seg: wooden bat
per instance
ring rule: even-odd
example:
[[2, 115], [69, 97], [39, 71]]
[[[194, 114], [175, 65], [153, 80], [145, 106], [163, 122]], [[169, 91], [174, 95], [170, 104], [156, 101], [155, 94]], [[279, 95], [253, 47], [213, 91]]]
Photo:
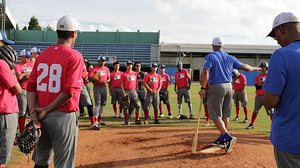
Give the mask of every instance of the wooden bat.
[[190, 153], [195, 154], [196, 154], [198, 139], [199, 130], [200, 126], [200, 117], [203, 101], [201, 97], [200, 100], [200, 105], [199, 109], [198, 120], [196, 132], [193, 139], [192, 148], [192, 152]]

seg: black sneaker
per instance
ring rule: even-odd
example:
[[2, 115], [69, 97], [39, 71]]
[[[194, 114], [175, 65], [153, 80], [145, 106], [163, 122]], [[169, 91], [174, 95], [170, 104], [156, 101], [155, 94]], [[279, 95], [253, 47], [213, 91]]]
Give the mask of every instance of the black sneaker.
[[125, 125], [130, 125], [128, 121], [125, 121]]
[[250, 124], [247, 128], [248, 129], [254, 129], [254, 125]]
[[159, 120], [155, 120], [154, 123], [155, 124], [160, 124]]
[[226, 153], [230, 153], [232, 151], [233, 147], [237, 140], [237, 138], [232, 136], [230, 139], [231, 140], [226, 140], [225, 145], [225, 147]]
[[245, 120], [244, 119], [243, 123], [248, 123], [248, 119], [246, 117]]
[[139, 120], [135, 120], [135, 125], [142, 125], [142, 122]]

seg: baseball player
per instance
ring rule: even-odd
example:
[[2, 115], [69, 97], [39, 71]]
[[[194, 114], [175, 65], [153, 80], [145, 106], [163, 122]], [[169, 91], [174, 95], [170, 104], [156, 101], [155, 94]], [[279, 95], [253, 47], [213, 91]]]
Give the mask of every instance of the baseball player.
[[[120, 64], [118, 63], [120, 62], [114, 62], [113, 65], [114, 69], [111, 73], [111, 74], [110, 78], [111, 80], [109, 84], [109, 93], [111, 96], [111, 104], [113, 104], [114, 116], [115, 117], [120, 117], [120, 116], [122, 113], [122, 103], [123, 94], [121, 89], [121, 85], [122, 81], [121, 79], [123, 72], [119, 71]], [[119, 105], [119, 115], [117, 112], [117, 101]]]
[[150, 107], [150, 103], [152, 103], [154, 110], [154, 124], [160, 124], [158, 118], [158, 110], [160, 99], [159, 101], [159, 96], [160, 90], [162, 86], [162, 82], [161, 77], [160, 75], [156, 73], [158, 65], [156, 63], [152, 63], [151, 66], [151, 73], [147, 74], [144, 79], [144, 85], [146, 88], [147, 92], [145, 102], [145, 119], [144, 124], [148, 124], [149, 112]]
[[89, 65], [88, 61], [85, 59], [84, 61], [85, 63], [82, 75], [83, 82], [81, 87], [81, 91], [79, 105], [80, 113], [80, 117], [84, 117], [84, 108], [86, 105], [88, 112], [88, 114], [90, 119], [91, 127], [92, 127], [95, 121], [94, 122], [93, 111], [93, 106], [89, 90], [90, 90], [87, 84], [88, 84], [89, 80], [88, 79], [88, 72], [87, 68]]
[[190, 115], [189, 117], [190, 119], [194, 118], [192, 112], [192, 106], [190, 96], [190, 92], [189, 92], [191, 85], [191, 79], [189, 73], [186, 69], [183, 69], [183, 65], [182, 62], [177, 62], [176, 67], [177, 65], [178, 70], [175, 74], [175, 82], [174, 89], [177, 94], [177, 96], [178, 110], [179, 114], [177, 118], [180, 118], [182, 111], [182, 98], [184, 97], [185, 102], [188, 104], [189, 111]]
[[[0, 167], [5, 168], [5, 166], [8, 162], [10, 158], [13, 145], [16, 133], [18, 117], [18, 104], [16, 94], [22, 94], [22, 89], [18, 82], [14, 73], [14, 66], [17, 59], [17, 53], [8, 45], [14, 44], [14, 42], [8, 39], [4, 32], [0, 32]], [[12, 55], [7, 52], [4, 51], [11, 51]]]
[[82, 83], [82, 73], [84, 66], [83, 56], [76, 50], [72, 49], [75, 43], [77, 36], [77, 23], [71, 16], [62, 16], [57, 23], [57, 30], [58, 42], [45, 49], [38, 57], [31, 72], [27, 86], [27, 95], [29, 108], [31, 112], [31, 119], [37, 126], [41, 126], [41, 136], [32, 157], [35, 162], [35, 167], [48, 167], [54, 155], [54, 167], [75, 167], [76, 150], [78, 133], [78, 128], [76, 112], [79, 110], [78, 106], [79, 102], [80, 90]]
[[27, 50], [23, 49], [20, 53], [21, 60], [20, 64], [17, 64], [15, 68], [15, 71], [18, 81], [22, 88], [22, 94], [17, 95], [19, 110], [19, 119], [18, 117], [19, 132], [22, 133], [25, 127], [26, 117], [27, 111], [28, 113], [27, 99], [26, 88], [29, 76], [33, 68], [33, 63], [30, 61], [31, 57], [31, 53]]
[[[145, 105], [144, 105], [146, 93], [145, 92], [144, 81], [143, 81], [145, 76], [147, 75], [147, 72], [141, 71], [141, 63], [139, 62], [135, 62], [134, 67], [135, 65], [135, 71], [137, 74], [138, 85], [137, 90], [138, 97], [141, 103], [141, 106], [144, 112], [145, 112]], [[132, 114], [133, 110], [133, 106], [130, 105], [129, 110], [129, 118]]]
[[[248, 129], [254, 129], [254, 123], [257, 117], [259, 111], [263, 105], [264, 90], [262, 88], [265, 82], [267, 74], [268, 67], [268, 63], [264, 61], [262, 61], [259, 65], [259, 66], [261, 69], [261, 74], [257, 75], [255, 79], [255, 83], [256, 94], [255, 99], [254, 110], [252, 114], [252, 117], [251, 122], [247, 128]], [[267, 114], [271, 116], [270, 117], [271, 119], [273, 109], [269, 110], [266, 109]]]
[[106, 58], [105, 56], [100, 55], [98, 58], [98, 65], [92, 69], [89, 73], [89, 77], [90, 81], [92, 81], [94, 85], [93, 92], [94, 90], [94, 104], [95, 102], [94, 111], [94, 119], [95, 121], [92, 128], [98, 130], [100, 129], [101, 125], [105, 125], [103, 124], [101, 116], [102, 116], [103, 108], [106, 104], [107, 96], [107, 92], [106, 83], [109, 82], [110, 78], [110, 73], [109, 69], [105, 66]]
[[30, 53], [31, 51], [32, 59], [31, 57], [31, 62], [34, 64], [35, 61], [41, 52], [42, 51], [38, 48], [36, 47], [32, 47], [34, 48], [31, 48]]
[[123, 95], [123, 105], [122, 105], [124, 109], [123, 108], [124, 113], [125, 125], [129, 125], [128, 118], [128, 114], [129, 106], [131, 106], [133, 108], [135, 108], [135, 124], [138, 125], [142, 124], [139, 117], [140, 107], [141, 109], [140, 101], [136, 90], [138, 85], [137, 77], [137, 73], [133, 71], [132, 70], [132, 63], [131, 61], [127, 61], [126, 64], [126, 70], [122, 75], [122, 81], [121, 88]]
[[162, 105], [161, 101], [162, 102], [165, 104], [166, 104], [168, 112], [168, 117], [171, 118], [172, 118], [170, 103], [169, 98], [169, 94], [168, 87], [170, 83], [170, 76], [166, 73], [165, 72], [166, 67], [165, 65], [161, 65], [160, 70], [160, 74], [162, 81], [162, 86], [160, 92], [159, 91], [160, 99], [159, 107], [160, 113], [160, 117], [164, 117], [164, 115], [162, 111]]
[[237, 69], [234, 69], [233, 72], [233, 82], [232, 80], [233, 89], [234, 93], [233, 94], [234, 102], [236, 110], [236, 116], [234, 120], [237, 121], [239, 120], [240, 106], [240, 101], [244, 110], [245, 118], [243, 122], [243, 123], [247, 123], [248, 121], [248, 109], [247, 105], [248, 101], [247, 97], [247, 93], [245, 89], [247, 82], [245, 75], [241, 74]]

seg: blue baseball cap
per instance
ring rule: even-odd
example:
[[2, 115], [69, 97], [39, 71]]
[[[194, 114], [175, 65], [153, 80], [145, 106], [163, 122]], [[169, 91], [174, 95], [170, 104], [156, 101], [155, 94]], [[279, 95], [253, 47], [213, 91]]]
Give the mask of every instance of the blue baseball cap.
[[38, 48], [35, 47], [31, 48], [30, 52], [32, 53], [36, 53], [40, 54], [41, 50]]
[[0, 34], [0, 40], [7, 44], [11, 45], [14, 44], [14, 41], [8, 39], [6, 33], [1, 31]]
[[177, 62], [176, 66], [178, 67], [182, 67], [183, 66], [182, 62], [178, 61], [180, 62]]
[[25, 56], [27, 58], [31, 58], [31, 54], [29, 50], [24, 49], [22, 50], [21, 50], [19, 55], [21, 56]]
[[128, 61], [127, 60], [126, 65], [132, 65], [133, 64], [132, 61]]
[[106, 61], [106, 57], [102, 55], [101, 54], [98, 58], [98, 61]]
[[158, 64], [157, 63], [153, 63], [152, 62], [151, 67], [158, 67]]

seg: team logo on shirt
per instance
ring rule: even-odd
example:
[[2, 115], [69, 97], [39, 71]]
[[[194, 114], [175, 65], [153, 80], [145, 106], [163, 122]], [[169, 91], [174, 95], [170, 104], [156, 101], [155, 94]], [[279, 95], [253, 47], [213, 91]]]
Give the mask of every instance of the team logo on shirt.
[[240, 82], [240, 80], [238, 79], [234, 81], [236, 82], [235, 83], [239, 84]]
[[121, 79], [121, 75], [117, 74], [119, 75], [115, 75], [114, 78], [114, 80], [118, 80]]
[[106, 74], [106, 72], [104, 71], [98, 71], [98, 75], [101, 76], [105, 76]]
[[186, 76], [182, 73], [178, 75], [178, 78], [181, 79], [185, 77]]
[[158, 82], [158, 79], [155, 77], [151, 77], [150, 80], [152, 82]]
[[24, 73], [30, 73], [32, 70], [32, 68], [28, 67], [24, 67], [23, 69]]
[[136, 76], [134, 75], [129, 75], [131, 76], [127, 76], [127, 80], [130, 81], [135, 81], [136, 80]]
[[260, 77], [259, 80], [261, 82], [265, 82], [266, 78], [267, 77]]
[[166, 82], [166, 77], [162, 77], [162, 82]]

